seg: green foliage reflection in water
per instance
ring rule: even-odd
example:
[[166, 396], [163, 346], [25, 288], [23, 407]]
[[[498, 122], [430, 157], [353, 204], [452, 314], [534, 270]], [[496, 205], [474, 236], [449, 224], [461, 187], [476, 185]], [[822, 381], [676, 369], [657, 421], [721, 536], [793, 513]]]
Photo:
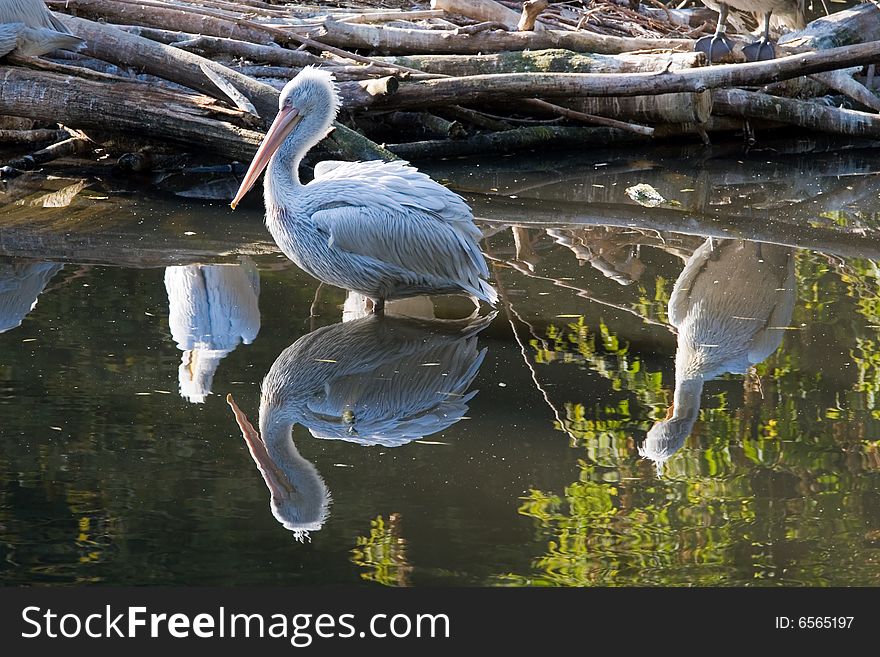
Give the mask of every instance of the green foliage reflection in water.
[[[717, 585], [832, 584], [855, 581], [865, 585], [880, 585], [880, 495], [880, 430], [874, 395], [880, 387], [880, 304], [877, 263], [857, 260], [836, 266], [822, 255], [798, 254], [799, 306], [782, 348], [757, 367], [756, 377], [727, 376], [706, 386], [699, 421], [685, 447], [668, 462], [663, 478], [652, 478], [635, 453], [633, 434], [644, 428], [645, 409], [656, 418], [667, 398], [661, 371], [647, 372], [641, 359], [602, 322], [594, 333], [583, 317], [562, 327], [549, 326], [545, 340], [532, 341], [537, 364], [581, 364], [611, 381], [612, 401], [589, 405], [581, 401], [565, 400], [565, 430], [576, 437], [587, 458], [578, 460], [579, 478], [558, 493], [531, 488], [519, 506], [519, 514], [531, 518], [546, 547], [527, 573], [507, 573], [491, 580], [498, 585]], [[853, 368], [833, 360], [848, 344]]]
[[369, 536], [359, 536], [356, 540], [356, 545], [351, 554], [351, 562], [365, 570], [359, 574], [362, 579], [388, 586], [409, 586], [409, 574], [412, 568], [407, 561], [406, 552], [406, 542], [400, 532], [401, 519], [399, 514], [391, 514], [387, 520], [380, 515], [370, 522], [371, 526]]

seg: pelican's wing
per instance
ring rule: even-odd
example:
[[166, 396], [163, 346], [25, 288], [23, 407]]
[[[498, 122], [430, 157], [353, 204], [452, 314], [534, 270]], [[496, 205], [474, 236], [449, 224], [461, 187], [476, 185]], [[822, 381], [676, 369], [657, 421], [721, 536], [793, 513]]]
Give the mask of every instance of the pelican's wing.
[[338, 248], [389, 263], [413, 272], [453, 279], [483, 298], [487, 293], [479, 279], [488, 277], [488, 268], [478, 245], [482, 235], [474, 223], [471, 211], [462, 198], [413, 168], [401, 163], [367, 162], [363, 163], [340, 163], [327, 171], [311, 185], [316, 202], [310, 213], [315, 224], [328, 234], [328, 241]]
[[790, 253], [786, 268], [786, 275], [777, 292], [775, 303], [771, 311], [766, 325], [762, 330], [758, 331], [749, 346], [748, 357], [751, 363], [756, 364], [768, 358], [781, 344], [785, 331], [791, 320], [796, 299], [796, 283], [794, 254]]
[[0, 4], [0, 23], [20, 23], [33, 28], [49, 28], [62, 33], [70, 34], [69, 29], [56, 17], [49, 11], [43, 0], [3, 0]]
[[328, 235], [328, 244], [342, 250], [394, 265], [415, 274], [455, 281], [469, 292], [481, 297], [486, 296], [479, 277], [488, 276], [487, 266], [475, 242], [452, 225], [438, 220], [435, 216], [411, 209], [395, 212], [377, 206], [361, 205], [337, 207], [317, 212], [312, 215], [313, 222]]
[[[669, 322], [674, 326], [678, 328], [686, 316], [691, 297], [691, 290], [696, 279], [708, 262], [713, 252], [712, 245], [713, 240], [707, 239], [701, 246], [697, 248], [687, 261], [684, 268], [676, 280], [668, 305]], [[719, 248], [717, 239], [714, 248]]]
[[479, 241], [481, 234], [473, 224], [473, 213], [463, 198], [416, 169], [401, 161], [388, 162], [380, 161], [357, 162], [325, 161], [315, 166], [316, 179], [315, 184], [320, 187], [327, 185], [327, 189], [333, 191], [333, 200], [358, 201], [366, 196], [371, 201], [392, 208], [396, 206], [410, 207], [433, 213], [441, 220], [455, 224], [463, 224], [468, 227], [467, 231]]

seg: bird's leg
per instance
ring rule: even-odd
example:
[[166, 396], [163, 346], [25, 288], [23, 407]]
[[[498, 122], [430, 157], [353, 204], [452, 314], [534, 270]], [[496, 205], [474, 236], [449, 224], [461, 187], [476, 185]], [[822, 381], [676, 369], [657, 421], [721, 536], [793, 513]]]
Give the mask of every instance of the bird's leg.
[[719, 4], [719, 15], [716, 30], [713, 35], [703, 37], [697, 40], [694, 48], [695, 52], [702, 52], [706, 54], [708, 59], [709, 64], [732, 53], [733, 45], [729, 38], [726, 36], [725, 32], [729, 8], [726, 4]]
[[385, 310], [385, 298], [373, 299], [373, 314], [380, 316], [384, 316]]
[[762, 243], [757, 241], [756, 246], [756, 255], [758, 262], [762, 262], [764, 261], [762, 253]]
[[323, 283], [319, 282], [314, 294], [313, 301], [310, 307], [310, 317], [317, 317], [316, 309], [320, 299], [320, 292], [323, 287]]
[[319, 282], [314, 294], [313, 300], [310, 309], [309, 321], [310, 331], [316, 330], [315, 321], [318, 316], [317, 308], [320, 298], [320, 292], [323, 287], [323, 283]]
[[771, 60], [775, 59], [776, 55], [774, 46], [770, 41], [770, 34], [769, 36], [771, 11], [767, 11], [764, 16], [764, 32], [762, 36], [759, 40], [744, 47], [742, 51], [747, 60], [751, 62]]

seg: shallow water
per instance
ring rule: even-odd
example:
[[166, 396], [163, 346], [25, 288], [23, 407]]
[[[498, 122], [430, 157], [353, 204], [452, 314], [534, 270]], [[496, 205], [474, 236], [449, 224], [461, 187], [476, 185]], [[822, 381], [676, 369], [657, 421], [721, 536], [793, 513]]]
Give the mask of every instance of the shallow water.
[[[488, 326], [454, 323], [470, 311], [468, 300], [445, 298], [396, 310], [446, 319], [446, 323], [364, 319], [355, 301], [343, 324], [344, 291], [317, 285], [274, 250], [255, 200], [232, 215], [223, 204], [176, 199], [93, 179], [73, 194], [74, 180], [17, 180], [0, 198], [0, 556], [0, 584], [43, 584], [688, 585], [880, 585], [880, 322], [878, 217], [880, 156], [869, 150], [743, 153], [734, 149], [441, 161], [422, 168], [464, 192], [483, 221], [486, 253], [503, 300]], [[273, 370], [263, 411], [279, 425], [247, 444], [225, 399], [227, 392], [257, 426], [261, 380]], [[644, 183], [668, 201], [653, 209], [637, 204], [624, 190]], [[676, 373], [676, 352], [706, 384], [695, 395]], [[678, 428], [655, 424], [665, 419], [678, 384]], [[668, 314], [671, 295], [691, 314], [686, 321]]]

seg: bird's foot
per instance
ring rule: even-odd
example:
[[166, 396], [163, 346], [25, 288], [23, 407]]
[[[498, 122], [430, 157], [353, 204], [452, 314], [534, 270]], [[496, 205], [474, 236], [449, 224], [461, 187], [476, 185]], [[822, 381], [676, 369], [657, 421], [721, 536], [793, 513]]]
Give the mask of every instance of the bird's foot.
[[774, 45], [767, 38], [763, 37], [761, 39], [744, 47], [742, 51], [747, 61], [751, 62], [766, 61], [771, 60], [776, 58], [776, 53]]
[[694, 52], [703, 52], [707, 57], [709, 64], [710, 64], [730, 55], [733, 50], [733, 42], [723, 33], [717, 32], [710, 36], [705, 36], [697, 40], [694, 47]]

